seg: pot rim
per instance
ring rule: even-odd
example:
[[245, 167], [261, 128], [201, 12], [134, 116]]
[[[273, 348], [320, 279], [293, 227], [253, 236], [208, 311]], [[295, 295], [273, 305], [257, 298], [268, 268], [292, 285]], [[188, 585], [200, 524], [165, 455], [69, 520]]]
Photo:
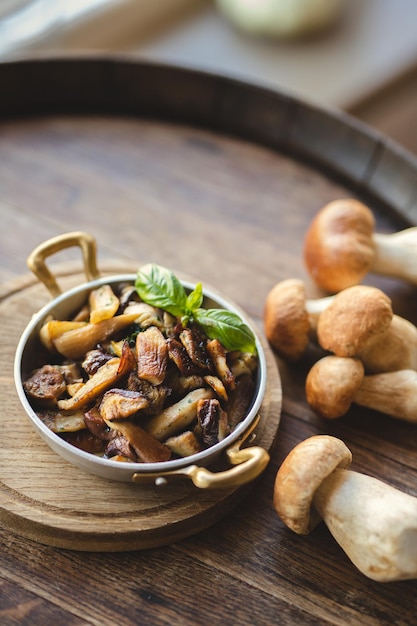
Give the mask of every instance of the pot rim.
[[[145, 463], [116, 461], [104, 458], [79, 449], [64, 440], [46, 426], [36, 414], [27, 397], [23, 387], [23, 363], [29, 340], [40, 327], [47, 316], [53, 313], [58, 306], [68, 302], [80, 293], [88, 291], [104, 284], [110, 284], [135, 281], [136, 273], [123, 273], [103, 276], [73, 287], [54, 298], [34, 314], [20, 337], [16, 350], [14, 362], [14, 379], [16, 388], [20, 401], [33, 425], [54, 448], [58, 447], [72, 457], [79, 459], [81, 463], [109, 469], [113, 468], [116, 472], [147, 473], [168, 472], [180, 469], [190, 465], [199, 464], [208, 464], [213, 457], [217, 457], [220, 452], [224, 451], [244, 436], [256, 418], [263, 402], [266, 388], [267, 370], [265, 353], [258, 334], [251, 321], [240, 307], [211, 287], [203, 287], [204, 297], [212, 300], [221, 308], [227, 309], [238, 314], [254, 333], [258, 359], [258, 367], [256, 389], [252, 403], [246, 416], [225, 439], [202, 451], [187, 457], [154, 463]], [[195, 288], [195, 283], [178, 275], [179, 279], [186, 289], [191, 290]]]

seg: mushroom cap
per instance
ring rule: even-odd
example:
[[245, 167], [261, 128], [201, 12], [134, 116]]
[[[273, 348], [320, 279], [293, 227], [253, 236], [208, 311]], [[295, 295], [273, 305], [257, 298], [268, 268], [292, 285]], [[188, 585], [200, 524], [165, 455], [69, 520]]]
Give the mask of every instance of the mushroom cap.
[[323, 481], [337, 468], [345, 469], [350, 465], [352, 458], [351, 452], [342, 440], [328, 435], [315, 435], [303, 441], [293, 448], [280, 467], [275, 480], [273, 502], [278, 515], [289, 528], [298, 534], [308, 534], [321, 520], [319, 513], [312, 506], [313, 497]]
[[321, 357], [311, 368], [306, 378], [305, 388], [307, 401], [313, 410], [322, 417], [329, 419], [333, 419], [343, 416], [349, 409], [364, 378], [364, 367], [360, 359], [332, 356]]
[[373, 239], [375, 220], [371, 210], [360, 202], [353, 199], [340, 199], [325, 205], [313, 220], [307, 232], [304, 243], [304, 261], [311, 276], [320, 288], [331, 293], [335, 293], [345, 288], [359, 283], [371, 268], [375, 255], [375, 245]]
[[264, 308], [264, 326], [266, 337], [275, 350], [287, 360], [294, 361], [300, 358], [307, 348], [309, 341], [309, 334], [310, 326], [309, 317], [306, 307], [306, 296], [304, 283], [297, 279], [287, 279], [275, 285], [267, 295]]
[[391, 299], [379, 289], [375, 287], [359, 285], [345, 289], [334, 296], [327, 308], [322, 311], [318, 320], [317, 329], [317, 336], [320, 346], [338, 356], [348, 357], [357, 355], [374, 337], [386, 331], [390, 325], [393, 317], [393, 313]]

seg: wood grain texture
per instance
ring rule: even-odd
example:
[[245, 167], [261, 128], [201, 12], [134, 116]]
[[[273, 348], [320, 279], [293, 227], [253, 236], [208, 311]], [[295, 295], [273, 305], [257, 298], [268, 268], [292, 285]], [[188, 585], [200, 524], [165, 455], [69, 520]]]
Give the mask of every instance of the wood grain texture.
[[[0, 66], [3, 90], [0, 126], [0, 211], [4, 236], [0, 250], [0, 281], [18, 284], [10, 298], [17, 304], [20, 290], [27, 284], [25, 259], [34, 246], [49, 237], [75, 228], [90, 231], [98, 241], [100, 265], [117, 258], [122, 264], [155, 261], [219, 287], [261, 325], [264, 299], [269, 289], [280, 280], [294, 276], [304, 280], [310, 298], [322, 295], [309, 279], [302, 261], [303, 236], [310, 221], [322, 204], [339, 197], [353, 196], [367, 202], [376, 216], [378, 230], [391, 233], [406, 223], [414, 223], [412, 180], [417, 170], [414, 161], [378, 134], [331, 113], [315, 111], [283, 94], [275, 94], [221, 79], [114, 61], [72, 61], [47, 63]], [[326, 432], [342, 438], [353, 451], [353, 467], [417, 496], [417, 440], [415, 427], [354, 406], [344, 418], [330, 423], [318, 418], [305, 403], [304, 379], [317, 354], [312, 348], [300, 363], [290, 366], [277, 359], [283, 390], [283, 412], [269, 467], [248, 494], [212, 526], [186, 539], [164, 547], [116, 553], [70, 551], [36, 543], [4, 527], [0, 529], [0, 623], [63, 624], [114, 625], [152, 624], [268, 626], [272, 624], [414, 626], [417, 609], [417, 581], [377, 584], [358, 573], [322, 524], [308, 537], [295, 536], [279, 520], [271, 504], [275, 473], [292, 446], [310, 435]], [[395, 311], [417, 323], [415, 288], [401, 282], [368, 275], [366, 282], [383, 288], [391, 296]], [[382, 162], [387, 180], [384, 192], [371, 185]], [[14, 354], [14, 337], [2, 337], [6, 354]], [[356, 164], [346, 152], [349, 146], [362, 159]], [[68, 251], [57, 262], [75, 262]], [[5, 368], [1, 369], [4, 384], [12, 384]], [[302, 146], [302, 128], [307, 129], [307, 148]], [[400, 192], [406, 178], [409, 192]], [[49, 298], [42, 286], [38, 297]], [[324, 144], [325, 159], [317, 158]], [[389, 159], [396, 167], [390, 177]], [[12, 332], [22, 331], [20, 320]], [[1, 397], [3, 415], [8, 406]]]

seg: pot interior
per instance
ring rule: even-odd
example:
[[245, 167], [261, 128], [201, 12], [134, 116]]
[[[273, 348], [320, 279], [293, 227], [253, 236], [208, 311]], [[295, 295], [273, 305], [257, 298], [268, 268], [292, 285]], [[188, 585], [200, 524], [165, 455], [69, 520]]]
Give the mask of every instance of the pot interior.
[[[15, 383], [20, 400], [34, 427], [53, 450], [71, 462], [91, 472], [118, 480], [122, 473], [149, 472], [165, 472], [193, 464], [207, 465], [215, 460], [219, 454], [243, 436], [257, 416], [264, 396], [266, 384], [266, 363], [263, 349], [255, 329], [242, 311], [231, 301], [211, 289], [204, 289], [204, 307], [228, 309], [238, 314], [252, 330], [255, 336], [259, 363], [255, 382], [256, 386], [254, 395], [246, 416], [224, 440], [202, 451], [191, 456], [155, 463], [138, 463], [114, 461], [91, 454], [77, 448], [54, 433], [42, 422], [30, 404], [23, 387], [23, 382], [35, 368], [40, 366], [39, 358], [43, 351], [39, 337], [39, 331], [49, 315], [62, 320], [70, 319], [82, 306], [86, 301], [90, 291], [104, 284], [109, 284], [114, 288], [121, 284], [134, 283], [135, 274], [123, 274], [115, 276], [108, 276], [83, 284], [68, 291], [54, 299], [34, 315], [21, 337], [16, 351], [15, 364]], [[192, 282], [181, 280], [188, 293], [196, 286]]]

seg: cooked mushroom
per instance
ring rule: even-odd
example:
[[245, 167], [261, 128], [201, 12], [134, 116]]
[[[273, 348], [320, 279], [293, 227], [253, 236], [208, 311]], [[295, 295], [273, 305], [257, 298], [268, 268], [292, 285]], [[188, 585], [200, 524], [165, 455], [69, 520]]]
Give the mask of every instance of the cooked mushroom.
[[90, 323], [97, 323], [103, 320], [111, 318], [115, 315], [119, 307], [119, 300], [108, 283], [91, 291], [89, 297], [90, 319]]
[[[105, 420], [109, 426], [125, 437], [136, 454], [139, 462], [152, 463], [170, 460], [171, 454], [171, 450], [164, 444], [159, 441], [148, 433], [141, 427], [134, 423], [128, 420], [114, 422]], [[108, 454], [111, 448], [115, 448], [114, 443], [107, 449]]]
[[395, 418], [417, 423], [417, 371], [408, 369], [365, 376], [363, 363], [358, 358], [326, 356], [315, 363], [308, 374], [306, 380], [306, 395], [309, 405], [320, 415], [325, 418], [334, 419], [345, 415], [353, 403], [381, 412]]
[[304, 258], [307, 269], [314, 280], [323, 290], [334, 293], [361, 282], [368, 272], [372, 272], [403, 279], [417, 285], [417, 227], [409, 228], [394, 234], [379, 234], [374, 232], [375, 220], [371, 210], [361, 202], [353, 199], [341, 199], [329, 203], [316, 215], [307, 232], [304, 244]]
[[207, 342], [207, 349], [217, 374], [227, 389], [232, 390], [235, 388], [235, 379], [233, 374], [228, 365], [226, 351], [218, 339], [213, 339]]
[[202, 446], [193, 432], [189, 431], [185, 431], [178, 435], [170, 437], [165, 441], [165, 445], [167, 445], [174, 454], [181, 457], [185, 457], [190, 456], [199, 452], [202, 450]]
[[46, 426], [53, 432], [59, 434], [61, 433], [76, 432], [87, 428], [84, 418], [83, 412], [79, 411], [68, 414], [61, 413], [60, 411], [37, 411], [37, 415]]
[[39, 404], [46, 406], [56, 406], [59, 398], [66, 392], [66, 383], [64, 374], [60, 365], [49, 365], [47, 364], [33, 371], [28, 379], [23, 384], [26, 393]]
[[325, 435], [318, 435], [309, 438], [297, 445], [284, 460], [277, 474], [274, 489], [274, 506], [281, 519], [290, 529], [299, 534], [307, 534], [323, 519], [335, 539], [355, 566], [366, 576], [380, 582], [417, 578], [417, 499], [372, 477], [348, 470], [352, 456], [350, 451], [340, 439]]
[[156, 326], [151, 326], [144, 331], [137, 334], [136, 343], [136, 353], [138, 372], [138, 377], [150, 382], [154, 385], [159, 385], [164, 381], [168, 362], [168, 349], [166, 340], [161, 331]]
[[271, 289], [266, 298], [264, 310], [264, 326], [266, 337], [275, 350], [285, 359], [292, 361], [298, 360], [305, 352], [311, 339], [315, 337], [315, 331], [319, 314], [328, 306], [333, 297], [328, 297], [311, 300], [307, 299], [305, 285], [300, 279], [288, 279], [278, 283]]
[[99, 406], [99, 411], [104, 420], [108, 421], [125, 419], [136, 414], [149, 406], [149, 401], [142, 393], [125, 389], [112, 388], [104, 393]]
[[107, 390], [112, 387], [122, 378], [130, 373], [136, 363], [132, 352], [127, 343], [125, 343], [125, 347], [121, 358], [115, 357], [100, 367], [97, 371], [79, 390], [75, 395], [68, 399], [58, 400], [58, 406], [60, 410], [72, 411], [88, 405]]
[[159, 414], [152, 417], [149, 421], [144, 424], [144, 427], [149, 434], [161, 441], [184, 430], [196, 419], [197, 413], [197, 407], [199, 400], [214, 397], [214, 392], [210, 389], [201, 388], [190, 392], [175, 404], [169, 406]]
[[205, 446], [208, 447], [214, 445], [225, 438], [230, 432], [228, 425], [226, 412], [221, 407], [220, 402], [216, 398], [199, 400], [197, 407], [197, 417], [199, 426], [201, 430], [202, 440]]
[[[94, 348], [100, 343], [117, 332], [126, 328], [137, 319], [137, 312], [127, 313], [103, 320], [94, 324], [90, 323], [86, 324], [80, 323], [82, 326], [64, 332], [52, 340], [54, 347], [59, 353], [71, 359], [78, 359], [83, 358], [88, 351]], [[42, 340], [42, 329], [40, 335]]]

